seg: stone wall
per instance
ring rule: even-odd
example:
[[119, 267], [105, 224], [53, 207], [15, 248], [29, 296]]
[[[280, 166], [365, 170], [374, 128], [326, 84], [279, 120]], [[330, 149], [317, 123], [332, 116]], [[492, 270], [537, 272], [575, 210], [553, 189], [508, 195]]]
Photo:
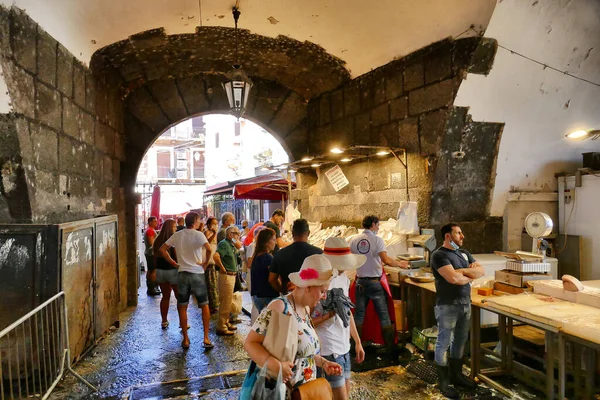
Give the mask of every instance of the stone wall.
[[[0, 160], [2, 167], [2, 183], [0, 187], [0, 222], [49, 223], [60, 223], [78, 220], [101, 214], [119, 213], [121, 246], [125, 246], [124, 233], [124, 194], [120, 184], [121, 163], [125, 160], [124, 117], [124, 105], [117, 90], [105, 79], [98, 79], [59, 43], [44, 31], [22, 11], [14, 7], [8, 10], [0, 6], [0, 65], [11, 101], [12, 113], [0, 115]], [[120, 267], [123, 301], [126, 295], [126, 257], [121, 257]]]
[[495, 159], [503, 124], [473, 122], [468, 115], [468, 109], [453, 107], [455, 95], [466, 71], [486, 74], [491, 67], [495, 45], [493, 41], [471, 38], [441, 41], [377, 69], [314, 99], [308, 105], [308, 138], [306, 153], [313, 155], [325, 154], [333, 147], [349, 147], [355, 145], [371, 145], [405, 148], [408, 156], [408, 183], [401, 162], [389, 155], [385, 160], [375, 156], [363, 161], [341, 166], [351, 184], [336, 194], [323, 174], [329, 167], [325, 165], [318, 170], [314, 182], [314, 172], [301, 169], [299, 189], [294, 195], [304, 216], [311, 220], [321, 220], [328, 224], [339, 223], [358, 224], [364, 215], [374, 213], [385, 219], [396, 216], [399, 202], [407, 199], [406, 190], [407, 184], [410, 199], [419, 203], [419, 222], [422, 227], [438, 227], [449, 221], [455, 221], [465, 225], [464, 231], [479, 239], [473, 247], [475, 251], [491, 251], [502, 248], [502, 219], [489, 219], [489, 201], [494, 182]]

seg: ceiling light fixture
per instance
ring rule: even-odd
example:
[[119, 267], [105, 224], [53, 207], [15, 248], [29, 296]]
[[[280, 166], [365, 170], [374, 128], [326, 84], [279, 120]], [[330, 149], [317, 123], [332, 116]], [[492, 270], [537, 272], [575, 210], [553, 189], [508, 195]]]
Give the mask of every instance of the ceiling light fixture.
[[226, 92], [230, 108], [230, 112], [238, 119], [245, 113], [250, 90], [253, 84], [239, 63], [238, 54], [238, 20], [241, 13], [237, 7], [233, 7], [232, 12], [235, 24], [235, 62], [233, 66], [233, 69], [226, 74], [227, 80], [221, 84]]
[[313, 157], [307, 156], [304, 157], [300, 160], [303, 162], [308, 162], [313, 160]]
[[329, 151], [334, 154], [340, 154], [344, 152], [344, 150], [336, 147], [333, 148]]
[[378, 156], [384, 156], [389, 154], [389, 151], [387, 151], [381, 150], [383, 151], [379, 151], [375, 154]]
[[588, 130], [590, 131], [582, 130], [576, 130], [578, 131], [571, 132], [566, 135], [565, 136], [570, 139], [575, 139], [584, 140], [588, 138], [592, 138], [590, 139], [595, 140], [600, 137], [600, 130]]
[[352, 158], [346, 157], [344, 159], [343, 157], [340, 161], [345, 163], [348, 162], [352, 161]]
[[310, 165], [312, 166], [310, 167], [316, 168], [321, 166], [321, 164], [319, 163], [314, 163]]

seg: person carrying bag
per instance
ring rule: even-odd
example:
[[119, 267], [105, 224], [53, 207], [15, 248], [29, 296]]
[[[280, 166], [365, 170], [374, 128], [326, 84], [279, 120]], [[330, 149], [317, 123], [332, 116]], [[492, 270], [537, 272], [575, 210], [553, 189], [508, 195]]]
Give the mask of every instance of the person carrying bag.
[[[332, 393], [328, 382], [323, 379], [317, 379], [317, 367], [321, 368], [329, 375], [340, 375], [342, 370], [339, 364], [327, 360], [319, 355], [320, 346], [318, 337], [310, 320], [309, 308], [314, 306], [326, 295], [333, 273], [330, 262], [323, 255], [314, 255], [306, 258], [299, 272], [290, 274], [290, 280], [297, 286], [291, 294], [274, 299], [261, 313], [253, 325], [244, 345], [252, 361], [243, 385], [241, 399], [246, 400], [252, 399], [252, 393], [257, 385], [261, 386], [256, 390], [262, 390], [263, 385], [269, 386], [270, 380], [259, 381], [258, 376], [263, 371], [258, 368], [259, 363], [275, 377], [275, 372], [281, 367], [282, 382], [293, 399], [332, 400]], [[282, 328], [287, 324], [287, 329]]]

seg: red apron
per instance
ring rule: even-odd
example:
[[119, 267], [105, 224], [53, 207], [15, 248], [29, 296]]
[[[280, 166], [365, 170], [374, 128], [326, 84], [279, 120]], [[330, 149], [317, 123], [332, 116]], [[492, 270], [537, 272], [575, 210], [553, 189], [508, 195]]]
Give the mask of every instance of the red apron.
[[[366, 308], [361, 337], [361, 341], [371, 341], [380, 344], [385, 344], [382, 332], [380, 320], [372, 301], [369, 301]], [[384, 268], [380, 281], [387, 295], [388, 311], [392, 324], [392, 326], [395, 326], [395, 312], [392, 294], [388, 282]], [[356, 303], [355, 289], [357, 277], [351, 284], [349, 291], [349, 296], [352, 302]], [[396, 333], [394, 341], [397, 342], [397, 336]]]

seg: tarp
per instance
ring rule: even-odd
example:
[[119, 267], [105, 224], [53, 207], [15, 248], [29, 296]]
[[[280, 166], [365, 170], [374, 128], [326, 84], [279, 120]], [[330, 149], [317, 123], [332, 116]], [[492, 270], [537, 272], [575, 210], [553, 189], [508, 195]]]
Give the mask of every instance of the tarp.
[[161, 215], [177, 215], [186, 213], [197, 206], [197, 201], [193, 202], [191, 196], [186, 196], [185, 192], [173, 192], [163, 191], [161, 195], [161, 204], [160, 209]]
[[[235, 199], [271, 200], [280, 201], [288, 196], [288, 183], [287, 179], [283, 177], [281, 173], [273, 173], [270, 174], [259, 176], [239, 183], [235, 185], [233, 194]], [[295, 179], [292, 175], [291, 188], [294, 189], [296, 185]]]
[[157, 184], [153, 189], [151, 200], [150, 216], [155, 216], [153, 217], [159, 218], [160, 214], [161, 192], [160, 188]]

